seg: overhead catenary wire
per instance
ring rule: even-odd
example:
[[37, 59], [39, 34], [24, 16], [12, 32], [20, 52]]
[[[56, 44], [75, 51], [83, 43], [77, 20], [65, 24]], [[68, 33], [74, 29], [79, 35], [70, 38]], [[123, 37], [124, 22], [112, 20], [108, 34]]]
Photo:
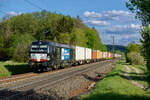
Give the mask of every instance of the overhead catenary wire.
[[24, 0], [24, 1], [33, 6], [41, 10], [44, 10], [42, 8], [37, 5], [33, 3], [28, 0]]

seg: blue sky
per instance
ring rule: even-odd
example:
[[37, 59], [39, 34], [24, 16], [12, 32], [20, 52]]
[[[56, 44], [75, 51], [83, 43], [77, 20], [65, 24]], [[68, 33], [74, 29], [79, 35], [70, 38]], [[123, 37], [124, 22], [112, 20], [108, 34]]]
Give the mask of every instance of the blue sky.
[[[0, 18], [1, 18], [6, 15], [15, 16], [22, 13], [32, 12], [37, 11], [41, 11], [41, 9], [45, 9], [48, 11], [59, 13], [66, 15], [71, 15], [69, 16], [76, 17], [78, 14], [86, 25], [87, 24], [90, 27], [96, 27], [101, 37], [103, 42], [107, 44], [112, 44], [112, 36], [115, 36], [115, 44], [128, 45], [129, 43], [135, 41], [133, 42], [139, 43], [140, 34], [139, 33], [140, 28], [140, 24], [134, 17], [135, 15], [130, 13], [130, 11], [126, 8], [125, 3], [128, 0], [0, 0]], [[35, 6], [32, 5], [27, 2], [28, 1], [31, 3], [35, 4]], [[37, 6], [39, 7], [34, 7]]]

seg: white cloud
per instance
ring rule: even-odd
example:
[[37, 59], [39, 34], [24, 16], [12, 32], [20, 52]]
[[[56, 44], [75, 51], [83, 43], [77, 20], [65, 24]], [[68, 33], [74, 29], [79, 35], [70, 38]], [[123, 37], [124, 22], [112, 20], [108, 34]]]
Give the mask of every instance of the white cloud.
[[141, 29], [142, 26], [137, 24], [131, 24], [130, 27], [131, 28], [137, 29]]
[[93, 11], [92, 12], [86, 11], [86, 13], [85, 11], [83, 15], [88, 18], [92, 17], [90, 18], [96, 18], [101, 17], [101, 14], [99, 13], [97, 13]]
[[97, 20], [89, 20], [84, 22], [91, 25], [102, 26], [106, 26], [111, 24], [105, 21]]
[[[139, 40], [141, 36], [140, 31], [141, 27], [142, 28], [139, 21], [136, 19], [135, 18], [135, 14], [133, 14], [127, 11], [121, 10], [109, 10], [111, 11], [96, 12], [92, 12], [86, 11], [88, 17], [84, 15], [85, 16], [87, 21], [84, 21], [87, 25], [91, 26], [95, 26], [96, 24], [96, 27], [99, 31], [102, 39], [104, 43], [108, 44], [112, 44], [112, 36], [115, 36], [116, 40], [116, 44], [127, 45], [131, 42], [135, 41], [133, 42], [139, 43]], [[90, 16], [90, 14], [96, 14], [100, 16], [94, 17]]]
[[9, 16], [16, 16], [22, 14], [22, 12], [18, 13], [17, 13], [13, 11], [9, 12], [7, 12], [6, 15]]
[[86, 11], [84, 12], [83, 15], [88, 18], [99, 18], [101, 20], [116, 20], [114, 21], [118, 20], [116, 21], [121, 20], [122, 20], [123, 17], [128, 17], [128, 21], [129, 19], [133, 19], [135, 15], [127, 11], [119, 10], [112, 10], [110, 11], [104, 11], [100, 13], [101, 12], [97, 12], [91, 11], [92, 12]]
[[17, 13], [12, 11], [10, 12], [5, 13], [10, 16], [17, 16]]
[[105, 33], [110, 34], [135, 34], [139, 33], [139, 32], [141, 28], [142, 27], [138, 24], [132, 24], [130, 25], [115, 25], [104, 30]]
[[114, 41], [116, 45], [119, 45], [117, 44], [126, 46], [130, 43], [132, 42], [139, 43], [140, 43], [139, 40], [141, 36], [139, 35], [141, 34], [112, 34], [102, 33], [104, 34], [100, 34], [102, 39], [105, 44], [113, 44], [112, 37], [113, 35], [115, 37], [115, 41]]
[[109, 11], [105, 11], [103, 12], [104, 16], [131, 16], [132, 14], [127, 11], [119, 10], [113, 10]]

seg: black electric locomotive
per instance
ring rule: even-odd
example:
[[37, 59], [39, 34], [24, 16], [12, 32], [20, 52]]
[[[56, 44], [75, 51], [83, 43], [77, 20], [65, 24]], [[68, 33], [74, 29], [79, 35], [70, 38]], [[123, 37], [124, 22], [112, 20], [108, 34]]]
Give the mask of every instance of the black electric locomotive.
[[31, 47], [30, 45], [29, 55], [30, 57], [29, 64], [34, 71], [48, 71], [52, 69], [65, 68], [63, 67], [69, 66], [73, 64], [74, 64], [75, 54], [75, 50], [73, 46], [71, 46], [63, 44], [53, 42], [43, 41], [35, 41], [37, 42], [32, 42]]

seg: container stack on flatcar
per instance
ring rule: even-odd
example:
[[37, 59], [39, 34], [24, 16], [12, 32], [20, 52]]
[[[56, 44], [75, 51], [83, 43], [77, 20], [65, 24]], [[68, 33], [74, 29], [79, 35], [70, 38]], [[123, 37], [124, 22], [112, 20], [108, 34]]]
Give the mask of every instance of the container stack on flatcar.
[[92, 62], [96, 62], [97, 60], [97, 50], [92, 50]]
[[34, 71], [42, 71], [46, 70], [46, 71], [54, 69], [64, 68], [68, 66], [75, 65], [87, 64], [90, 63], [99, 61], [108, 59], [112, 59], [113, 57], [118, 58], [122, 56], [118, 54], [114, 54], [109, 52], [102, 52], [99, 50], [94, 50], [90, 48], [87, 48], [78, 46], [74, 46], [63, 44], [53, 42], [43, 41], [37, 41], [32, 43], [30, 47], [29, 53], [30, 61], [29, 59], [29, 64]]
[[102, 59], [102, 52], [99, 50], [97, 50], [97, 61], [103, 60]]
[[82, 64], [84, 64], [85, 60], [85, 47], [83, 47], [75, 46], [75, 65]]
[[90, 63], [92, 58], [92, 52], [91, 54], [92, 50], [91, 48], [85, 48], [85, 59], [86, 63]]

